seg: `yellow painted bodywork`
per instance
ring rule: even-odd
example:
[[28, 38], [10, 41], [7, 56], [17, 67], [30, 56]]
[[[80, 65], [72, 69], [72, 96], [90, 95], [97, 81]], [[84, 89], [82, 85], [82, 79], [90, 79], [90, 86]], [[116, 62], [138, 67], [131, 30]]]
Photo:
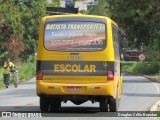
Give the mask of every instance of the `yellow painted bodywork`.
[[[112, 96], [113, 96], [114, 91], [114, 87], [113, 82], [101, 83], [85, 83], [79, 84], [73, 83], [75, 84], [67, 83], [69, 84], [65, 83], [48, 83], [41, 80], [39, 81], [37, 81], [37, 92], [42, 94], [49, 95], [102, 95], [107, 96], [105, 95]], [[67, 91], [67, 87], [71, 87], [69, 86], [74, 86], [72, 87], [78, 86], [76, 87], [80, 86], [82, 89], [82, 91], [80, 92], [69, 92]], [[100, 87], [100, 89], [95, 89], [95, 87]], [[48, 88], [48, 87], [52, 87], [53, 88]]]
[[[122, 81], [119, 76], [115, 76], [115, 80], [113, 81], [107, 81], [107, 76], [43, 76], [43, 80], [36, 80], [37, 94], [39, 95], [43, 94], [48, 95], [97, 95], [112, 96], [116, 99], [117, 89], [119, 90], [117, 91], [121, 91], [122, 87], [121, 86]], [[112, 24], [117, 27], [118, 27], [116, 23], [107, 17], [90, 15], [77, 14], [73, 14], [71, 15], [63, 15], [47, 16], [43, 18], [42, 19], [40, 24], [39, 39], [38, 43], [37, 60], [42, 61], [46, 60], [53, 61], [70, 61], [67, 57], [71, 55], [71, 52], [51, 51], [45, 50], [43, 41], [44, 35], [44, 28], [45, 20], [49, 18], [62, 18], [62, 19], [66, 17], [82, 17], [99, 18], [103, 19], [104, 23], [106, 23], [107, 26], [106, 31], [107, 44], [106, 48], [102, 51], [92, 52], [78, 52], [78, 56], [83, 56], [83, 59], [79, 61], [108, 61], [113, 62], [115, 61], [112, 34]], [[82, 87], [82, 91], [80, 92], [67, 92], [66, 87], [69, 86], [78, 86]], [[122, 92], [118, 92], [118, 96], [120, 97]], [[95, 87], [100, 87], [99, 89], [95, 89]], [[47, 80], [48, 78], [52, 80]], [[71, 61], [76, 61], [77, 60], [73, 60]]]

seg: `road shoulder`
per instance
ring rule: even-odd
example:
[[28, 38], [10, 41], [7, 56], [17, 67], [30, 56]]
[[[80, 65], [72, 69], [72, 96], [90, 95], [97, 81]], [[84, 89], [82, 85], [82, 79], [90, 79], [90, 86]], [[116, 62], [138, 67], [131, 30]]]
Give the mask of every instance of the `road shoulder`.
[[[144, 77], [145, 77], [152, 81], [160, 83], [160, 78], [159, 78], [155, 76], [144, 75]], [[150, 111], [157, 111], [158, 109], [159, 106], [160, 108], [160, 100], [156, 102], [150, 109]]]

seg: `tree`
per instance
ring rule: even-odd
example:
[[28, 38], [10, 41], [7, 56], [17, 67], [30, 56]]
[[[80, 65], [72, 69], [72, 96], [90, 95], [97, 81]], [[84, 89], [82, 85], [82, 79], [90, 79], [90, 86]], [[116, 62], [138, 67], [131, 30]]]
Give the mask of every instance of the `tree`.
[[41, 18], [45, 16], [46, 14], [45, 12], [46, 6], [59, 6], [60, 4], [60, 0], [54, 0], [54, 3], [50, 4], [46, 1], [42, 0], [33, 0], [35, 1], [29, 0], [1, 0], [0, 3], [0, 34], [1, 34], [0, 38], [1, 42], [0, 47], [0, 59], [5, 59], [7, 56], [11, 56], [13, 60], [17, 61], [20, 57], [24, 59], [22, 60], [26, 60], [29, 56], [34, 54], [36, 50], [37, 43], [38, 37], [39, 26]]
[[90, 5], [88, 14], [92, 14], [97, 15], [107, 16], [110, 17], [110, 12], [108, 8], [108, 4], [109, 5], [107, 1], [105, 0], [99, 0], [98, 5], [96, 6], [91, 6]]
[[14, 59], [12, 60], [17, 60], [20, 54], [24, 49], [24, 44], [22, 40], [22, 39], [24, 32], [24, 28], [21, 22], [21, 16], [19, 12], [17, 7], [13, 4], [12, 0], [9, 0], [5, 1], [0, 1], [0, 15], [2, 19], [1, 18], [0, 25], [0, 35], [1, 33], [0, 40], [1, 40], [0, 49], [1, 50], [0, 52], [1, 54], [8, 53], [6, 54], [5, 54], [4, 58], [8, 56], [9, 56]]
[[160, 45], [158, 40], [160, 36], [160, 26], [158, 23], [158, 22], [160, 19], [160, 1], [158, 0], [153, 0], [155, 1], [149, 0], [140, 0], [142, 1], [136, 0], [132, 1], [128, 0], [109, 0], [109, 5], [110, 5], [109, 9], [111, 12], [111, 18], [118, 22], [120, 26], [124, 28], [126, 32], [130, 45], [135, 45], [133, 46], [139, 47], [142, 45], [146, 46], [155, 45], [153, 46], [157, 49], [160, 49]]
[[59, 7], [61, 3], [60, 0], [55, 0], [48, 6]]
[[35, 1], [29, 0], [15, 0], [15, 4], [19, 7], [19, 11], [21, 12], [21, 18], [23, 22], [23, 26], [25, 27], [25, 32], [23, 36], [23, 41], [25, 44], [25, 49], [23, 53], [21, 55], [21, 59], [22, 57], [25, 61], [30, 55], [34, 55], [34, 54], [36, 51], [38, 37], [39, 27], [40, 22], [41, 18], [45, 16], [46, 15], [45, 10], [46, 12], [46, 6], [52, 6], [56, 7], [60, 5], [60, 0], [54, 0], [54, 2], [50, 4], [46, 1], [42, 0], [33, 0]]
[[29, 56], [34, 54], [36, 50], [37, 43], [38, 37], [39, 26], [41, 18], [45, 16], [46, 15], [45, 12], [46, 6], [49, 4], [46, 1], [42, 0], [33, 0], [35, 1], [29, 0], [15, 0], [15, 3], [18, 7], [21, 14], [21, 19], [23, 23], [24, 29], [25, 27], [25, 32], [23, 36], [23, 41], [25, 44], [25, 49], [23, 53], [21, 54], [21, 58], [23, 58], [23, 60], [26, 60]]

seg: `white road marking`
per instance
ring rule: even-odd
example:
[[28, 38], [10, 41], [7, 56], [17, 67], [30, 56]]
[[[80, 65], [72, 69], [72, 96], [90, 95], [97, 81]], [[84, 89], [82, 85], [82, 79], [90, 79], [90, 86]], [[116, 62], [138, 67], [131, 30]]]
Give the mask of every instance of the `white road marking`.
[[160, 90], [157, 84], [155, 83], [152, 84], [155, 86], [155, 87], [157, 91], [157, 93], [160, 93]]

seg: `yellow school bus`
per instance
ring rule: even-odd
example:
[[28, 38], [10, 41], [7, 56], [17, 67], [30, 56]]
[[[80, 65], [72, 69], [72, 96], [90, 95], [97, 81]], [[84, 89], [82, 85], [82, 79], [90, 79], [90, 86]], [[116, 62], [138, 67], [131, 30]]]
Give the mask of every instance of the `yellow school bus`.
[[40, 107], [41, 111], [56, 111], [60, 110], [61, 102], [65, 102], [70, 101], [77, 105], [79, 105], [87, 101], [91, 101], [92, 103], [99, 102], [100, 111], [113, 111], [113, 112], [118, 110], [119, 102], [122, 92], [122, 84], [120, 52], [120, 36], [118, 27], [116, 23], [107, 17], [101, 16], [90, 15], [76, 14], [69, 14], [65, 15], [55, 15], [43, 17], [40, 24], [40, 28], [38, 45], [37, 56], [36, 84], [37, 95], [40, 97]]

